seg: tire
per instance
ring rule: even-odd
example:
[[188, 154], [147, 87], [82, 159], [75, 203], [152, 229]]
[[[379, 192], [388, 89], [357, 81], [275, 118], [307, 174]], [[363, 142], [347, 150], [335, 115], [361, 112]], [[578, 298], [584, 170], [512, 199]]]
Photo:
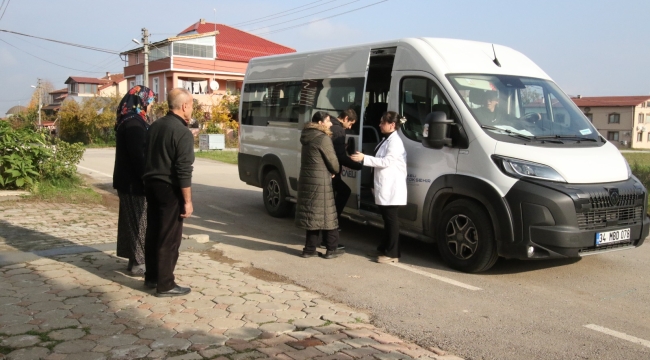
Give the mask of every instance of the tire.
[[436, 235], [440, 255], [451, 268], [468, 273], [475, 273], [488, 270], [496, 263], [498, 256], [492, 223], [488, 214], [479, 203], [469, 200], [461, 199], [448, 204], [443, 210], [437, 224]]
[[289, 213], [291, 208], [290, 203], [286, 200], [287, 194], [286, 187], [282, 178], [277, 170], [272, 170], [265, 175], [263, 182], [263, 199], [266, 210], [272, 217], [281, 218], [286, 217]]

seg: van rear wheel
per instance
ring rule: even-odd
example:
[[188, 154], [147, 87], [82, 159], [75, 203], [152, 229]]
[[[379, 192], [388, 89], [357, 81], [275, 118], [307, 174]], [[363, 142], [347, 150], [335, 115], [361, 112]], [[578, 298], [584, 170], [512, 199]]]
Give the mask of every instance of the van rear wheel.
[[442, 257], [449, 266], [460, 271], [471, 273], [486, 271], [496, 263], [498, 257], [492, 224], [487, 213], [481, 205], [473, 201], [462, 199], [448, 204], [443, 210], [438, 223], [436, 236], [439, 250]]
[[263, 198], [265, 207], [267, 211], [271, 216], [279, 218], [285, 217], [289, 214], [290, 208], [290, 203], [286, 200], [287, 194], [282, 178], [277, 170], [272, 170], [265, 175], [263, 185]]

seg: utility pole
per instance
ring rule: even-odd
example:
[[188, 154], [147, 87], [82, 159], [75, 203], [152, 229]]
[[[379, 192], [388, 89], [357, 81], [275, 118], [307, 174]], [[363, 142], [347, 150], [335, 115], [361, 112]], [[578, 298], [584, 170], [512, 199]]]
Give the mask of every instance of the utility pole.
[[145, 88], [150, 86], [148, 81], [149, 65], [149, 34], [147, 29], [146, 28], [142, 28], [142, 35], [144, 59], [144, 69], [143, 80]]
[[38, 119], [39, 131], [42, 126], [41, 118], [42, 100], [42, 95], [41, 80], [39, 77], [38, 81], [37, 90], [39, 95], [38, 114]]

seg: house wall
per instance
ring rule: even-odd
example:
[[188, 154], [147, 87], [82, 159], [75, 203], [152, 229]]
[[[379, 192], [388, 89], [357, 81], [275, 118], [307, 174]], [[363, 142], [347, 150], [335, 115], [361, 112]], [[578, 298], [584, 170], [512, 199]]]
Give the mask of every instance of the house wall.
[[[634, 148], [645, 149], [650, 149], [650, 107], [646, 107], [646, 102], [634, 108], [634, 119], [635, 125], [634, 127], [636, 132], [637, 127], [644, 129], [642, 137], [642, 141], [635, 143]], [[639, 114], [643, 114], [643, 120], [639, 119]]]
[[[589, 113], [592, 114], [592, 123], [603, 137], [608, 138], [608, 132], [619, 132], [619, 141], [610, 141], [618, 147], [623, 148], [635, 147], [636, 143], [635, 119], [634, 118], [635, 111], [634, 107], [590, 107]], [[612, 124], [608, 123], [609, 115], [613, 113], [618, 113], [620, 116], [620, 123], [617, 124], [613, 123]], [[585, 106], [580, 108], [584, 113]], [[650, 143], [647, 143], [649, 148], [650, 148]]]

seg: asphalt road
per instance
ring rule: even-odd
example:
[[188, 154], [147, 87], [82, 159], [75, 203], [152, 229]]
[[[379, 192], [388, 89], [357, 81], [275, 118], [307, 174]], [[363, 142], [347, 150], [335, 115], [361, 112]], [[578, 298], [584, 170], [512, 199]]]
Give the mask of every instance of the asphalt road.
[[[238, 177], [237, 166], [197, 158], [194, 168], [193, 191], [195, 216], [186, 221], [184, 233], [206, 233], [214, 241], [218, 241], [227, 256], [279, 274], [335, 300], [364, 310], [371, 315], [375, 325], [384, 327], [390, 332], [424, 346], [435, 346], [468, 359], [650, 359], [650, 242], [637, 249], [590, 256], [579, 260], [531, 262], [501, 259], [490, 271], [479, 274], [465, 274], [446, 268], [433, 245], [402, 237], [402, 257], [399, 267], [374, 263], [364, 255], [373, 249], [382, 230], [346, 221], [342, 223], [341, 242], [347, 246], [347, 254], [337, 259], [327, 260], [317, 258], [303, 259], [298, 256], [304, 243], [304, 232], [294, 227], [292, 219], [275, 219], [265, 213], [261, 190], [242, 183]], [[114, 149], [89, 149], [80, 164], [79, 171], [107, 183], [111, 183]]]

